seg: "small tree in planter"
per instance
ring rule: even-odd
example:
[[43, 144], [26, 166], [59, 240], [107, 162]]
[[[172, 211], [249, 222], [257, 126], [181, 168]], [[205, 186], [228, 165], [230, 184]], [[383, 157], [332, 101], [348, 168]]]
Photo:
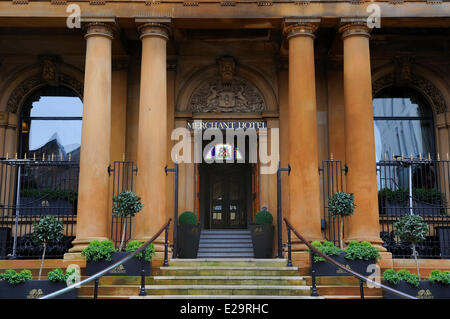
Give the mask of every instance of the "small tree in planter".
[[60, 241], [63, 237], [63, 231], [64, 227], [62, 222], [58, 219], [53, 216], [47, 216], [42, 218], [41, 218], [39, 222], [34, 224], [33, 240], [38, 243], [43, 245], [43, 251], [42, 255], [40, 268], [39, 273], [38, 280], [40, 280], [46, 252], [47, 244], [52, 241]]
[[250, 226], [253, 244], [255, 258], [272, 258], [273, 249], [274, 227], [272, 224], [273, 222], [273, 217], [270, 212], [263, 208], [263, 210], [256, 213], [254, 219], [254, 224]]
[[198, 252], [200, 237], [200, 226], [197, 222], [197, 217], [194, 213], [189, 211], [185, 211], [180, 215], [178, 220], [179, 224], [177, 230], [178, 230], [177, 239], [177, 251], [178, 257], [183, 258], [196, 258]]
[[397, 221], [393, 224], [396, 229], [394, 233], [403, 241], [408, 242], [412, 244], [413, 255], [416, 263], [417, 274], [420, 279], [419, 267], [418, 263], [417, 256], [416, 244], [425, 240], [428, 232], [428, 226], [423, 220], [421, 216], [417, 215], [406, 215], [402, 217]]
[[113, 196], [113, 215], [118, 216], [123, 218], [123, 226], [121, 240], [119, 248], [119, 251], [122, 251], [123, 246], [125, 238], [125, 234], [127, 222], [127, 216], [133, 216], [141, 210], [144, 205], [139, 201], [142, 199], [133, 192], [128, 190], [122, 192], [117, 196]]
[[328, 201], [328, 209], [333, 218], [336, 218], [337, 216], [341, 216], [340, 225], [340, 249], [343, 249], [343, 236], [344, 218], [353, 214], [355, 205], [354, 204], [354, 195], [344, 192], [336, 192]]

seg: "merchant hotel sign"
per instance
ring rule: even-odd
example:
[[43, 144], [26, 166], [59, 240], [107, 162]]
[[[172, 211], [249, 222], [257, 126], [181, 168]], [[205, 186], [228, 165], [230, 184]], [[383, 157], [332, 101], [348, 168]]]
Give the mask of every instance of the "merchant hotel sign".
[[220, 129], [218, 130], [235, 129], [242, 129], [244, 130], [249, 129], [253, 129], [257, 130], [267, 128], [266, 122], [264, 121], [211, 121], [207, 121], [198, 120], [194, 121], [189, 121], [187, 124], [187, 128], [193, 130]]

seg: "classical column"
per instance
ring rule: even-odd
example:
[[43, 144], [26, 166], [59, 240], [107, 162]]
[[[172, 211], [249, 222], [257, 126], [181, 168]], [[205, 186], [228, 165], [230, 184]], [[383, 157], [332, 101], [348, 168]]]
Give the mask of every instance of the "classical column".
[[[301, 21], [286, 26], [284, 32], [289, 42], [289, 108], [288, 131], [289, 163], [292, 169], [289, 179], [289, 210], [288, 219], [300, 234], [310, 241], [321, 239], [321, 230], [320, 225], [321, 215], [318, 154], [318, 135], [316, 101], [314, 54], [314, 33], [317, 28], [317, 20]], [[293, 250], [304, 250], [306, 245], [295, 245]]]
[[[150, 22], [139, 26], [140, 37], [142, 41], [142, 50], [139, 113], [139, 127], [137, 149], [137, 160], [138, 172], [136, 182], [136, 192], [142, 199], [144, 206], [142, 210], [135, 218], [135, 238], [139, 240], [148, 240], [155, 234], [166, 221], [166, 210], [167, 206], [166, 189], [167, 178], [174, 178], [166, 175], [164, 169], [166, 165], [172, 167], [174, 163], [167, 163], [167, 81], [166, 58], [166, 45], [169, 35], [169, 28], [163, 24]], [[155, 244], [156, 252], [163, 250], [164, 231]]]
[[371, 74], [369, 40], [369, 29], [364, 21], [343, 21], [340, 31], [342, 35], [344, 55], [344, 88], [345, 110], [345, 157], [349, 170], [346, 178], [347, 184], [347, 192], [355, 194], [355, 213], [348, 219], [346, 240], [370, 241], [375, 244], [381, 244], [379, 225], [379, 217], [377, 195], [376, 162], [375, 151]]
[[83, 119], [81, 145], [79, 182], [77, 224], [77, 235], [70, 253], [80, 252], [93, 239], [104, 240], [110, 238], [107, 231], [109, 188], [109, 178], [107, 169], [110, 162], [111, 103], [111, 47], [113, 36], [112, 25], [94, 22], [86, 25], [86, 54], [83, 109]]

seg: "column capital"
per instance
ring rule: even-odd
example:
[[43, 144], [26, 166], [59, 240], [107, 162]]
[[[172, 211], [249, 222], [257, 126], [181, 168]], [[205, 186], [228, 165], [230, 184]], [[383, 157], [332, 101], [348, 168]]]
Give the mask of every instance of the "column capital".
[[85, 38], [87, 39], [88, 37], [95, 36], [103, 36], [112, 39], [114, 38], [114, 34], [117, 30], [117, 27], [115, 23], [98, 21], [84, 21], [86, 22], [83, 26], [83, 30], [85, 34]]
[[283, 27], [283, 33], [289, 41], [290, 37], [291, 38], [299, 36], [307, 36], [315, 38], [315, 33], [318, 28], [319, 24], [321, 20], [319, 19], [301, 19], [289, 18], [284, 20]]
[[344, 39], [350, 36], [358, 35], [360, 36], [364, 36], [368, 38], [370, 38], [370, 34], [371, 28], [368, 27], [367, 22], [365, 19], [355, 18], [351, 19], [341, 19], [340, 23], [339, 32], [341, 33], [342, 39]]
[[147, 36], [160, 37], [166, 40], [168, 40], [171, 34], [171, 28], [170, 24], [172, 19], [136, 19], [135, 21], [138, 25], [138, 31], [140, 35], [140, 40]]

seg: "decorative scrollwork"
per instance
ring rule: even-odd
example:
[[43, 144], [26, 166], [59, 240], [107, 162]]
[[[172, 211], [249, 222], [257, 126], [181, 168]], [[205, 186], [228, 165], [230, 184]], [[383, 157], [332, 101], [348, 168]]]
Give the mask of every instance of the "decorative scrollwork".
[[232, 80], [224, 82], [221, 76], [217, 76], [204, 82], [194, 91], [189, 101], [189, 109], [193, 112], [203, 113], [210, 112], [247, 112], [256, 113], [265, 110], [265, 103], [258, 89], [244, 79], [234, 76]]

